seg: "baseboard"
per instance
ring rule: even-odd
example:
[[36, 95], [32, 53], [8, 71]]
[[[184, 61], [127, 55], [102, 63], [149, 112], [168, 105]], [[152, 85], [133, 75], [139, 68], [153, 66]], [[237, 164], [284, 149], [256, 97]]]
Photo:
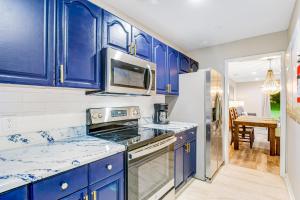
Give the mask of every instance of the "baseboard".
[[288, 192], [290, 199], [291, 200], [295, 200], [294, 192], [293, 191], [290, 181], [288, 174], [286, 174], [284, 178], [285, 183], [287, 187]]

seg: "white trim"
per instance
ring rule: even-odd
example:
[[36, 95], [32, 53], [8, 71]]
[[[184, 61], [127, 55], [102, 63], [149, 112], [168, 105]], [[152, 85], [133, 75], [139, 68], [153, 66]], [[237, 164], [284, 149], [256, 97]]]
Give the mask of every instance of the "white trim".
[[296, 200], [293, 192], [292, 186], [290, 182], [290, 180], [288, 174], [287, 174], [283, 177], [287, 188], [290, 199], [291, 200]]
[[250, 56], [228, 59], [225, 60], [225, 70], [224, 74], [225, 80], [225, 107], [224, 105], [225, 121], [224, 126], [225, 134], [223, 142], [224, 142], [224, 156], [225, 164], [229, 164], [229, 142], [230, 144], [229, 137], [229, 115], [228, 111], [229, 107], [229, 81], [228, 66], [230, 62], [237, 61], [241, 61], [254, 59], [258, 59], [262, 57], [267, 57], [276, 55], [280, 55], [281, 57], [282, 64], [281, 73], [281, 82], [280, 80], [282, 90], [281, 93], [281, 119], [280, 123], [281, 123], [280, 152], [280, 176], [284, 177], [286, 173], [286, 97], [285, 74], [285, 63], [284, 65], [285, 58], [285, 54], [284, 50], [279, 52], [275, 52]]

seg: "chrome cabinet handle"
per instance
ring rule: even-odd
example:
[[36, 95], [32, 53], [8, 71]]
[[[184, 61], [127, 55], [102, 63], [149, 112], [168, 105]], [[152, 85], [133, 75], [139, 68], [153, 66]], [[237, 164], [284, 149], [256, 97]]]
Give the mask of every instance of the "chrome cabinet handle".
[[89, 200], [88, 194], [87, 193], [84, 197], [84, 200]]
[[113, 167], [111, 164], [109, 164], [106, 166], [107, 170], [111, 171]]
[[64, 182], [62, 182], [61, 185], [60, 185], [62, 190], [66, 190], [68, 187], [68, 183]]
[[62, 63], [60, 66], [60, 82], [63, 83], [64, 83], [64, 66]]
[[137, 46], [135, 42], [134, 44], [134, 54], [136, 57], [137, 53]]

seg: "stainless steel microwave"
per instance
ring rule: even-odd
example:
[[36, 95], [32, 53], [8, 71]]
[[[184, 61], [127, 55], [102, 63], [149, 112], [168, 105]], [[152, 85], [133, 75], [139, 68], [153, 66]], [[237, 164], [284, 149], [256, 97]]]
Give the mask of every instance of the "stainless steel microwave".
[[151, 95], [156, 93], [156, 64], [111, 48], [105, 48], [102, 51], [101, 73], [105, 76], [102, 76], [101, 86], [100, 90], [94, 91], [88, 91], [87, 94], [100, 95], [137, 95]]

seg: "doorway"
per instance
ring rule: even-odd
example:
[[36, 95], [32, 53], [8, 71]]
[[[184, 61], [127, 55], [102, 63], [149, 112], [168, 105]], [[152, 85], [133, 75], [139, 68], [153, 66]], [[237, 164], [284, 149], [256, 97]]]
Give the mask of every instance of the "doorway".
[[[226, 164], [232, 164], [261, 171], [267, 172], [283, 176], [285, 175], [285, 128], [286, 108], [285, 92], [284, 59], [284, 52], [275, 52], [277, 53], [266, 54], [226, 60], [225, 65], [225, 119], [224, 128], [225, 132], [224, 141], [224, 155]], [[250, 119], [252, 116], [254, 120], [271, 119], [276, 120], [278, 128], [275, 129], [275, 139], [273, 141], [275, 145], [271, 145], [270, 138], [270, 133], [267, 128], [263, 127], [243, 126], [239, 132], [238, 146], [238, 150], [235, 149], [236, 145], [233, 144], [233, 138], [232, 130], [234, 130], [234, 116]], [[267, 73], [271, 69], [281, 91], [271, 93], [266, 91], [266, 79]], [[274, 146], [277, 151], [277, 155], [270, 155], [270, 150]], [[251, 139], [252, 129], [254, 139]], [[229, 111], [236, 113], [232, 116]]]

